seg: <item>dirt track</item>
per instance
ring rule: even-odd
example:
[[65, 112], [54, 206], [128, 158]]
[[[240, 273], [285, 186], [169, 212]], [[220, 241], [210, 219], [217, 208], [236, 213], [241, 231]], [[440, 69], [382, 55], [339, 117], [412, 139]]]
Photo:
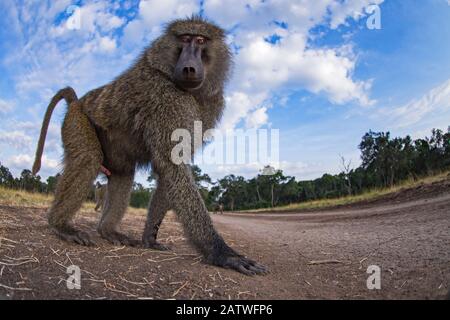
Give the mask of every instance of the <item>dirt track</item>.
[[[229, 214], [213, 216], [215, 225], [233, 247], [270, 267], [271, 272], [268, 276], [247, 277], [234, 272], [203, 264], [197, 253], [190, 247], [173, 215], [169, 215], [161, 229], [162, 242], [170, 245], [173, 251], [165, 253], [134, 248], [115, 247], [95, 236], [98, 247], [88, 248], [64, 243], [53, 236], [46, 225], [44, 209], [0, 206], [0, 239], [0, 264], [0, 299], [66, 298], [99, 299], [149, 298], [206, 299], [321, 299], [395, 299], [416, 298], [439, 299], [445, 296], [450, 286], [450, 179], [444, 181], [393, 194], [373, 202], [314, 212], [258, 214]], [[66, 267], [73, 264], [80, 266], [82, 273], [81, 290], [69, 290], [66, 286]], [[146, 217], [139, 215], [129, 215], [123, 222], [123, 231], [139, 237]], [[368, 290], [366, 286], [368, 265], [378, 265], [381, 269], [381, 290]], [[77, 219], [77, 224], [94, 235], [98, 215], [86, 214]], [[335, 263], [310, 264], [329, 260]]]

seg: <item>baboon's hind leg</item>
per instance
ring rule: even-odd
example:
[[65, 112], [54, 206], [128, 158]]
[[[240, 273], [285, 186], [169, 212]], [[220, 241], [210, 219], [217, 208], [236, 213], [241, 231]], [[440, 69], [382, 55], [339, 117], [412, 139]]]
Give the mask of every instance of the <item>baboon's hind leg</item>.
[[64, 160], [64, 170], [58, 182], [54, 201], [48, 213], [48, 220], [51, 227], [56, 233], [60, 237], [65, 240], [78, 243], [84, 245], [89, 245], [93, 244], [88, 234], [77, 229], [71, 225], [71, 221], [87, 196], [97, 175], [103, 159], [103, 155], [102, 150], [94, 129], [86, 116], [81, 111], [79, 103], [71, 103], [65, 118], [62, 130], [62, 138], [65, 151]]
[[[81, 207], [83, 202], [87, 197], [92, 183], [97, 175], [98, 167], [89, 162], [78, 158], [76, 163], [66, 163], [65, 169], [59, 180], [55, 195], [55, 199], [53, 204], [49, 211], [48, 218], [49, 223], [52, 229], [58, 236], [64, 240], [77, 243], [83, 245], [90, 245], [94, 244], [87, 233], [80, 231], [72, 226], [70, 222]], [[85, 163], [81, 168], [77, 163]]]
[[140, 244], [140, 241], [131, 238], [119, 232], [118, 227], [124, 215], [129, 204], [131, 190], [134, 178], [134, 172], [133, 172], [126, 175], [114, 174], [109, 178], [107, 191], [106, 192], [106, 199], [102, 211], [102, 216], [98, 227], [98, 231], [102, 237], [115, 245], [121, 245], [136, 246]]

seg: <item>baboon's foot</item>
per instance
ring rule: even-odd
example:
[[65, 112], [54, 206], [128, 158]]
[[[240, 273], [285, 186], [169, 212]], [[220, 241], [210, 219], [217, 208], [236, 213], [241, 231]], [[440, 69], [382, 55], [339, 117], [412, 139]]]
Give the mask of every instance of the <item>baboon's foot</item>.
[[99, 230], [100, 236], [114, 245], [122, 245], [135, 247], [140, 245], [142, 243], [138, 240], [136, 240], [116, 231], [107, 231]]
[[144, 248], [156, 250], [161, 251], [169, 251], [170, 249], [170, 247], [162, 244], [153, 239], [149, 240], [150, 239], [143, 239], [143, 241], [142, 243]]
[[51, 227], [53, 232], [55, 232], [57, 236], [64, 240], [69, 242], [73, 242], [81, 245], [88, 246], [95, 245], [95, 242], [92, 241], [90, 235], [87, 233], [76, 229], [70, 226], [65, 226], [63, 227]]
[[231, 250], [231, 252], [227, 252], [221, 255], [215, 255], [216, 257], [210, 262], [213, 264], [225, 268], [233, 269], [244, 274], [249, 275], [254, 275], [267, 274], [269, 271], [267, 267], [254, 261], [239, 254]]

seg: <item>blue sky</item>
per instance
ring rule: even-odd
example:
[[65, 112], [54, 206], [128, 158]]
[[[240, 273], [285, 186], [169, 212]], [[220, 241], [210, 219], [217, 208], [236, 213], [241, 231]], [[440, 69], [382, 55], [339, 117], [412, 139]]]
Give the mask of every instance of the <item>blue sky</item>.
[[[228, 41], [235, 51], [233, 76], [226, 90], [227, 107], [220, 128], [274, 128], [280, 130], [280, 163], [285, 173], [304, 179], [316, 178], [327, 172], [338, 173], [340, 169], [340, 155], [351, 160], [355, 168], [359, 163], [358, 143], [368, 129], [390, 131], [395, 135], [425, 136], [434, 127], [446, 129], [450, 124], [450, 6], [447, 0], [381, 0], [259, 1], [178, 0], [158, 1], [151, 0], [113, 1], [6, 1], [0, 1], [0, 23], [0, 161], [18, 175], [23, 168], [30, 168], [43, 114], [50, 99], [57, 90], [67, 85], [74, 87], [80, 96], [86, 92], [110, 81], [128, 67], [143, 48], [159, 35], [164, 24], [174, 18], [200, 13], [224, 27], [228, 33]], [[41, 175], [45, 178], [59, 171], [62, 152], [59, 131], [65, 108], [61, 105], [53, 118], [47, 142]], [[216, 179], [230, 173], [251, 177], [259, 171], [254, 165], [233, 166], [203, 166], [204, 170]], [[381, 14], [381, 29], [370, 30], [367, 26], [367, 6], [377, 4]], [[80, 20], [69, 8], [76, 4]], [[143, 181], [146, 173], [141, 171], [136, 180]]]

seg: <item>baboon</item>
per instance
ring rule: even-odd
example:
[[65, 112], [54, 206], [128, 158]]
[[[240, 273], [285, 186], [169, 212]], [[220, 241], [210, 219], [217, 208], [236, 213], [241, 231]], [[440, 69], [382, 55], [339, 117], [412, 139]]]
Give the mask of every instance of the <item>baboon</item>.
[[214, 207], [214, 214], [223, 214], [223, 204], [216, 204]]
[[[65, 149], [63, 174], [58, 185], [54, 202], [49, 211], [49, 223], [62, 239], [88, 245], [92, 243], [88, 234], [74, 228], [70, 222], [84, 199], [88, 188], [102, 164], [110, 170], [106, 200], [97, 230], [101, 236], [114, 244], [135, 245], [139, 242], [119, 232], [118, 226], [124, 215], [129, 202], [131, 189], [136, 168], [150, 166], [158, 177], [157, 186], [148, 209], [148, 215], [142, 239], [145, 248], [165, 249], [156, 241], [159, 227], [167, 210], [174, 210], [182, 224], [190, 240], [203, 255], [208, 263], [227, 268], [231, 268], [248, 275], [267, 273], [266, 267], [241, 255], [231, 248], [215, 230], [188, 164], [175, 164], [171, 158], [172, 149], [179, 142], [171, 141], [171, 136], [175, 129], [186, 129], [193, 135], [195, 121], [201, 121], [204, 131], [215, 127], [224, 109], [224, 85], [228, 78], [231, 61], [230, 51], [225, 42], [225, 33], [221, 28], [201, 17], [194, 16], [186, 19], [176, 20], [167, 25], [165, 32], [146, 49], [132, 66], [109, 84], [89, 92], [69, 107], [62, 129], [63, 144]], [[80, 108], [87, 118], [72, 120]], [[47, 132], [43, 126], [42, 133]]]
[[99, 211], [98, 210], [103, 208], [107, 189], [107, 185], [103, 185], [99, 182], [96, 183], [95, 192], [95, 203], [96, 201], [95, 211]]

